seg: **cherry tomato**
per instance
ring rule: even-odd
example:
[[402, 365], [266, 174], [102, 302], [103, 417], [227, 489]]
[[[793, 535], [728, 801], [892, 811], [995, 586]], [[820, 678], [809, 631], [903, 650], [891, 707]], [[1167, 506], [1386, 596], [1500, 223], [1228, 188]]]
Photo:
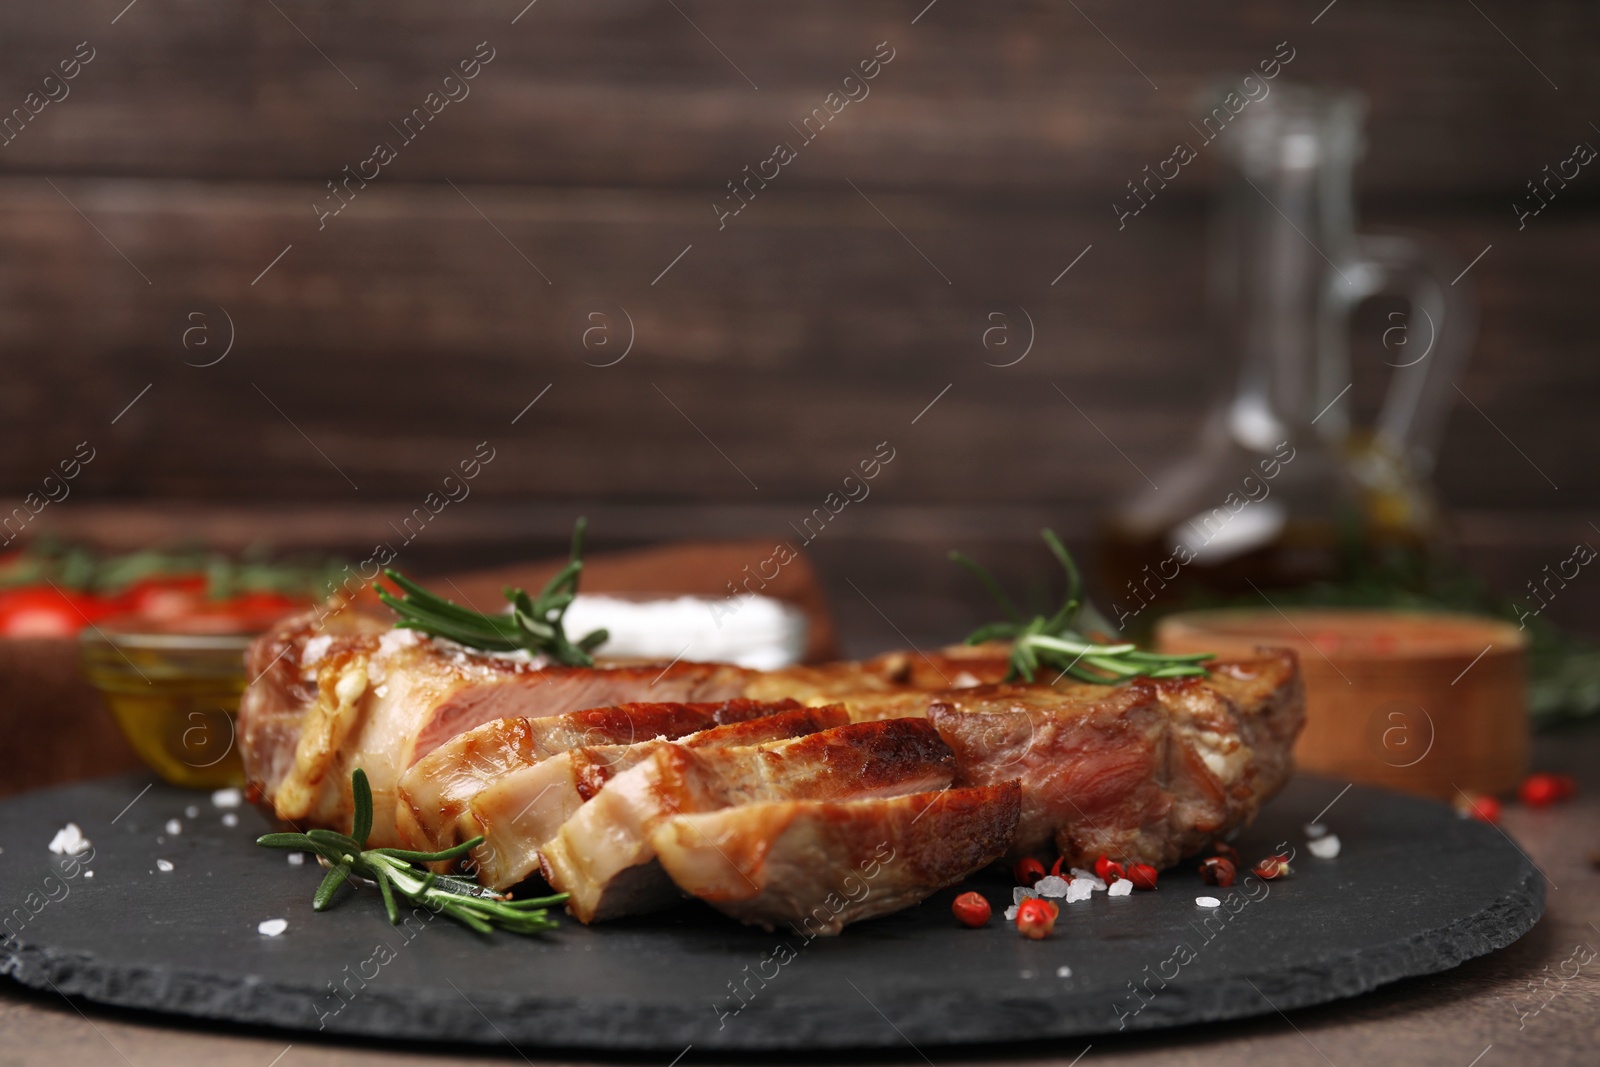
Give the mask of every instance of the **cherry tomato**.
[[205, 602], [206, 580], [203, 575], [187, 575], [144, 579], [133, 584], [118, 598], [124, 611], [153, 619], [176, 619], [196, 611]]
[[107, 614], [107, 606], [101, 599], [88, 594], [72, 593], [46, 586], [42, 587], [28, 587], [0, 592], [0, 637], [23, 638], [71, 637], [90, 622]]

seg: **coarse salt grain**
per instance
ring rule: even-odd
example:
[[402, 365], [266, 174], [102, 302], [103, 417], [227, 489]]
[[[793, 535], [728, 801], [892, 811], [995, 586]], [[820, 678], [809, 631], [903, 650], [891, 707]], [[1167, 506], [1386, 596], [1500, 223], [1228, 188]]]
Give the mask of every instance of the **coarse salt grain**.
[[1013, 903], [1019, 905], [1023, 900], [1028, 899], [1037, 898], [1040, 894], [1033, 888], [1018, 886], [1013, 888]]
[[55, 834], [48, 847], [51, 852], [60, 855], [77, 856], [88, 850], [92, 845], [75, 822], [69, 822]]
[[156, 863], [157, 869], [163, 872], [169, 872], [173, 870], [174, 866], [172, 862], [163, 858], [157, 858]]
[[1220, 899], [1210, 896], [1200, 896], [1195, 899], [1196, 905], [1203, 908], [1215, 908], [1220, 907], [1222, 903]]
[[1088, 880], [1076, 878], [1069, 884], [1065, 899], [1068, 904], [1090, 900], [1095, 890]]
[[1102, 891], [1107, 889], [1107, 884], [1092, 871], [1079, 868], [1072, 868], [1073, 882], [1086, 881], [1093, 890]]
[[1323, 837], [1328, 833], [1328, 828], [1323, 824], [1314, 822], [1305, 824], [1301, 827], [1306, 836], [1311, 839], [1317, 839]]
[[92, 879], [94, 876], [94, 870], [85, 870], [84, 875], [85, 879]]
[[1314, 856], [1321, 859], [1332, 859], [1338, 856], [1341, 850], [1341, 843], [1339, 837], [1333, 833], [1311, 840], [1307, 845], [1308, 851]]
[[1069, 881], [1058, 876], [1048, 875], [1038, 881], [1033, 888], [1039, 896], [1047, 898], [1057, 898], [1064, 897], [1068, 892], [1070, 885]]
[[182, 834], [182, 824], [178, 819], [174, 818], [167, 821], [164, 827], [166, 833], [174, 836]]
[[287, 857], [287, 861], [289, 865], [298, 866], [303, 865], [305, 860], [305, 854], [298, 852], [290, 852]]
[[1113, 897], [1129, 896], [1132, 892], [1133, 884], [1130, 879], [1116, 879], [1109, 887], [1108, 892], [1108, 896]]
[[1063, 964], [1062, 966], [1058, 967], [1055, 973], [1058, 978], [1070, 978], [1072, 973], [1071, 968]]
[[238, 808], [242, 802], [242, 794], [240, 789], [231, 787], [214, 791], [211, 795], [211, 803], [216, 807], [225, 809]]
[[1006, 921], [1014, 921], [1019, 910], [1019, 905], [1014, 905], [1007, 909], [1004, 914]]
[[262, 936], [275, 937], [283, 933], [288, 925], [287, 920], [280, 918], [275, 918], [259, 922], [257, 929]]
[[222, 817], [221, 821], [223, 826], [228, 827], [236, 827], [238, 824], [238, 816], [232, 812], [227, 812]]
[[199, 807], [195, 805], [190, 805], [185, 808], [184, 814], [188, 818], [193, 819], [198, 817], [200, 813]]

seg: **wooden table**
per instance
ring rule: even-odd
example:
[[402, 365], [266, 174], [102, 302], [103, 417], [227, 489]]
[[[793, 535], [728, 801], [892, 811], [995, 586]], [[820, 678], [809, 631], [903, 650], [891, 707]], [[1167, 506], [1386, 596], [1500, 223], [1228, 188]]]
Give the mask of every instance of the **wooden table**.
[[[1221, 1063], [1334, 1065], [1383, 1064], [1496, 1067], [1514, 1063], [1542, 1067], [1600, 1063], [1600, 957], [1578, 968], [1577, 976], [1562, 980], [1560, 966], [1579, 948], [1600, 950], [1600, 873], [1588, 859], [1600, 846], [1600, 723], [1538, 737], [1534, 747], [1537, 768], [1572, 773], [1581, 784], [1577, 800], [1541, 811], [1507, 804], [1503, 827], [1549, 877], [1546, 915], [1534, 930], [1510, 947], [1440, 975], [1403, 981], [1362, 997], [1294, 1013], [1147, 1035], [1012, 1046], [921, 1049], [936, 1067], [995, 1062], [1070, 1064], [1088, 1047], [1080, 1065], [1109, 1062], [1200, 1067]], [[344, 1067], [351, 1064], [463, 1064], [488, 1060], [572, 1062], [572, 1056], [550, 1057], [537, 1050], [430, 1048], [328, 1040], [221, 1025], [201, 1025], [106, 1009], [9, 986], [0, 988], [0, 1063], [103, 1064], [227, 1067]], [[825, 1054], [826, 1063], [923, 1061], [909, 1045], [900, 1053]], [[682, 1067], [701, 1062], [766, 1062], [761, 1054], [698, 1057], [691, 1049]], [[654, 1065], [655, 1058], [636, 1054], [625, 1062]]]

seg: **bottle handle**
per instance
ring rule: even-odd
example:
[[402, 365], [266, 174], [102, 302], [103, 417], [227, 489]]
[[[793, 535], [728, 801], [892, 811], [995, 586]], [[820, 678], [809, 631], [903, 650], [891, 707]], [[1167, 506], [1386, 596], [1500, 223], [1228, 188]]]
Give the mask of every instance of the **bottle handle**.
[[1477, 303], [1474, 289], [1455, 254], [1431, 238], [1398, 234], [1369, 234], [1356, 237], [1357, 260], [1352, 266], [1364, 283], [1362, 297], [1386, 293], [1402, 296], [1411, 304], [1406, 323], [1390, 326], [1384, 333], [1385, 362], [1395, 369], [1374, 428], [1376, 443], [1389, 454], [1403, 459], [1414, 476], [1426, 479], [1431, 473], [1454, 396], [1454, 386], [1464, 368], [1476, 330]]

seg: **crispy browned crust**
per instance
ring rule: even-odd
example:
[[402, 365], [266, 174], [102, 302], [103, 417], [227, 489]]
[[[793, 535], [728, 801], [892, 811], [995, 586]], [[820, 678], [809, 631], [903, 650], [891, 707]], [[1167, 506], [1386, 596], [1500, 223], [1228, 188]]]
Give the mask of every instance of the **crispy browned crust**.
[[[736, 702], [759, 708], [788, 708], [758, 718], [726, 724], [678, 738], [678, 743], [686, 749], [703, 750], [756, 745], [778, 740], [808, 735], [849, 724], [850, 719], [847, 710], [837, 706], [802, 708], [790, 701], [769, 705], [751, 701]], [[591, 799], [617, 771], [631, 765], [618, 750], [618, 746], [576, 748], [571, 754], [574, 782], [583, 800]]]
[[731, 756], [700, 759], [683, 747], [657, 756], [663, 770], [663, 788], [672, 792], [674, 798], [703, 790], [705, 798], [692, 811], [711, 803], [709, 790], [721, 791], [723, 803], [739, 803], [746, 795], [765, 796], [777, 788], [818, 800], [832, 796], [861, 796], [905, 792], [907, 778], [932, 775], [953, 779], [957, 769], [954, 755], [930, 722], [903, 719], [851, 724], [806, 735], [793, 740], [750, 749], [750, 760], [740, 761]]
[[813, 703], [829, 702], [849, 694], [883, 694], [964, 688], [1002, 681], [1009, 667], [1008, 652], [990, 645], [971, 648], [960, 646], [936, 652], [892, 652], [863, 661], [847, 661], [795, 667], [752, 674], [746, 688], [746, 695], [770, 700], [785, 696]]
[[1021, 778], [1024, 800], [1013, 855], [1064, 856], [1074, 865], [1087, 866], [1102, 853], [1120, 861], [1168, 866], [1234, 828], [1248, 823], [1292, 774], [1292, 746], [1304, 720], [1303, 690], [1294, 653], [1286, 650], [1265, 650], [1258, 658], [1213, 664], [1207, 677], [1136, 681], [1120, 686], [1094, 690], [1002, 685], [923, 697], [929, 717], [956, 753], [963, 785]]

